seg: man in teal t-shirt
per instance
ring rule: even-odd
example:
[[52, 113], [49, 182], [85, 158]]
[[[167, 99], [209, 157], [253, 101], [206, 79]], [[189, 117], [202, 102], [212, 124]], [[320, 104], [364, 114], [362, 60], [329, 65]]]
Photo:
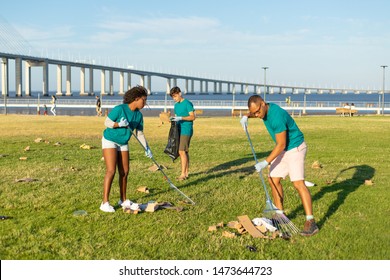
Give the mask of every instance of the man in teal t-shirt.
[[181, 175], [176, 179], [181, 180], [185, 180], [188, 178], [189, 170], [189, 149], [191, 138], [193, 134], [193, 122], [196, 117], [194, 108], [192, 103], [188, 100], [183, 98], [179, 87], [173, 87], [170, 92], [170, 95], [176, 103], [174, 107], [175, 117], [171, 118], [171, 121], [177, 121], [180, 126], [180, 133], [179, 154], [181, 161]]
[[275, 104], [267, 103], [258, 95], [254, 95], [249, 98], [248, 102], [249, 114], [241, 118], [241, 124], [246, 131], [247, 126], [248, 116], [262, 119], [269, 133], [276, 144], [271, 152], [266, 159], [256, 164], [255, 167], [258, 172], [262, 172], [262, 170], [270, 165], [268, 180], [271, 186], [274, 202], [277, 208], [283, 210], [283, 187], [280, 180], [288, 175], [290, 179], [300, 196], [306, 216], [306, 221], [301, 235], [306, 236], [311, 236], [317, 233], [319, 230], [315, 222], [312, 210], [312, 202], [311, 195], [304, 181], [304, 164], [307, 148], [305, 143], [303, 134], [299, 129], [293, 118], [283, 109]]

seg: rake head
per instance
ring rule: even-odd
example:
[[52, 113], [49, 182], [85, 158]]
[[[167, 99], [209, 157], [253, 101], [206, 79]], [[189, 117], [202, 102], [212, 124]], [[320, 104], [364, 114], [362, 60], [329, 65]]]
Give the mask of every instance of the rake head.
[[283, 212], [283, 211], [279, 209], [273, 204], [271, 200], [266, 200], [266, 207], [263, 213], [264, 216], [272, 221], [275, 227], [281, 232], [283, 237], [289, 237], [295, 234], [299, 233], [299, 229], [291, 222]]

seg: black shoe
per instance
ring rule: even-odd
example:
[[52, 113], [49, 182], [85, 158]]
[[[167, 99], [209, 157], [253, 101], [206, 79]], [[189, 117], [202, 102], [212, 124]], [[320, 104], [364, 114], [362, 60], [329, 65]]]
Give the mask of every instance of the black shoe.
[[316, 234], [319, 230], [319, 229], [314, 220], [315, 219], [312, 219], [305, 222], [303, 232], [302, 230], [300, 234], [303, 236], [311, 236]]

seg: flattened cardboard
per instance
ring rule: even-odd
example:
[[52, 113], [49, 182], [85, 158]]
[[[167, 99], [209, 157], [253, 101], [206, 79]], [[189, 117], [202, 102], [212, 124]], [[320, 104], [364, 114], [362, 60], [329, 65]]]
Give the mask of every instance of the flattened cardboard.
[[238, 220], [242, 225], [249, 233], [252, 237], [257, 238], [262, 238], [263, 236], [263, 234], [254, 226], [252, 222], [247, 215], [242, 215], [244, 216], [238, 216]]

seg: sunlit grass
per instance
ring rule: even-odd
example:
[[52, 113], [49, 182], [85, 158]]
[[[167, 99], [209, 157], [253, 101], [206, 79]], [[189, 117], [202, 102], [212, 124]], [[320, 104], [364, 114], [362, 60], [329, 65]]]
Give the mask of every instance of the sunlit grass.
[[[314, 214], [320, 227], [319, 234], [310, 238], [297, 236], [287, 241], [280, 239], [271, 240], [255, 239], [246, 234], [230, 240], [221, 236], [222, 230], [213, 233], [207, 232], [208, 226], [221, 222], [229, 222], [244, 214], [252, 218], [261, 216], [265, 200], [261, 183], [253, 168], [254, 164], [249, 145], [237, 118], [198, 118], [195, 123], [195, 134], [191, 143], [191, 172], [189, 180], [181, 182], [174, 180], [179, 174], [179, 160], [174, 163], [163, 153], [170, 125], [159, 126], [158, 118], [145, 118], [145, 133], [157, 161], [169, 168], [165, 172], [183, 192], [196, 202], [195, 206], [184, 205], [184, 211], [163, 210], [135, 215], [125, 214], [120, 210], [113, 214], [104, 213], [99, 210], [105, 168], [100, 147], [104, 119], [95, 117], [55, 117], [9, 115], [0, 117], [1, 134], [0, 159], [0, 215], [12, 216], [13, 219], [0, 221], [0, 259], [388, 259], [389, 229], [389, 191], [390, 117], [305, 117], [296, 119], [309, 147], [306, 162], [306, 178], [318, 185], [312, 188]], [[161, 173], [147, 171], [152, 164], [135, 140], [130, 140], [131, 155], [128, 194], [130, 200], [145, 203], [151, 200], [173, 202], [176, 206], [183, 198], [168, 186]], [[261, 121], [250, 119], [249, 130], [259, 159], [264, 157], [273, 149], [273, 144]], [[298, 195], [288, 180], [284, 182], [286, 197], [286, 211], [291, 220], [301, 229], [304, 221], [304, 215]], [[115, 204], [120, 197], [116, 178], [111, 191], [111, 203]], [[39, 181], [15, 183], [15, 179], [32, 177]], [[144, 185], [152, 191], [148, 194], [137, 192], [137, 187]], [[318, 160], [324, 168], [314, 170], [310, 164]], [[75, 210], [87, 210], [87, 216], [73, 216]], [[96, 148], [89, 150], [80, 149], [80, 145], [85, 143]], [[257, 249], [256, 253], [250, 252], [245, 245], [254, 245]], [[50, 143], [34, 143], [37, 137], [45, 139]], [[373, 180], [374, 186], [365, 185], [364, 180]], [[30, 151], [24, 151], [25, 146], [30, 146]], [[19, 160], [20, 157], [28, 157], [26, 161]]]

